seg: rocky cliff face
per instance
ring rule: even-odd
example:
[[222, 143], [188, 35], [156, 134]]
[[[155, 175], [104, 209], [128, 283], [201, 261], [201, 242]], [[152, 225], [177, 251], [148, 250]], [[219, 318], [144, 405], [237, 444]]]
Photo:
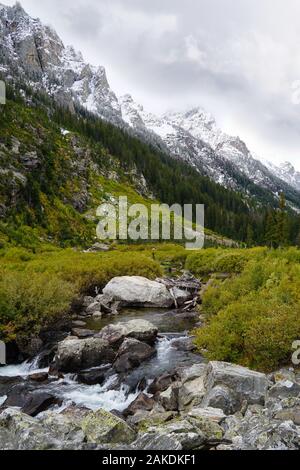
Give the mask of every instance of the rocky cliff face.
[[72, 47], [65, 47], [61, 40], [53, 29], [42, 24], [40, 20], [31, 18], [18, 3], [13, 7], [0, 6], [0, 42], [1, 72], [10, 74], [14, 77], [20, 77], [26, 80], [32, 86], [40, 87], [41, 83], [48, 93], [55, 97], [59, 101], [73, 110], [75, 102], [102, 117], [119, 123], [121, 117], [120, 107], [116, 97], [110, 88], [107, 79], [105, 69], [101, 67], [94, 67], [86, 63], [81, 54], [76, 52]]
[[[20, 78], [34, 88], [42, 87], [61, 104], [73, 110], [77, 104], [113, 124], [130, 129], [136, 136], [158, 147], [176, 157], [181, 158], [215, 181], [227, 187], [254, 195], [258, 193], [260, 188], [270, 191], [273, 196], [284, 190], [291, 205], [296, 206], [299, 199], [300, 175], [288, 164], [279, 169], [272, 166], [266, 166], [255, 158], [244, 143], [237, 137], [228, 136], [219, 129], [213, 117], [199, 107], [183, 113], [169, 113], [162, 116], [156, 116], [147, 112], [128, 95], [118, 98], [110, 87], [103, 67], [95, 67], [85, 62], [81, 53], [76, 52], [73, 47], [66, 47], [53, 29], [42, 24], [40, 20], [31, 18], [18, 3], [12, 7], [0, 6], [0, 71], [2, 75]], [[253, 184], [259, 188], [253, 189]]]

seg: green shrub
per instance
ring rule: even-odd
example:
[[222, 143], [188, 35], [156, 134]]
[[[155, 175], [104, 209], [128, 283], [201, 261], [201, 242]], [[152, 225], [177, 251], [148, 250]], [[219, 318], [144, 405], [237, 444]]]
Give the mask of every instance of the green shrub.
[[9, 340], [16, 336], [21, 337], [37, 334], [44, 325], [67, 313], [73, 300], [84, 293], [95, 292], [95, 287], [102, 288], [112, 278], [116, 276], [133, 275], [145, 276], [152, 279], [162, 274], [159, 264], [148, 257], [134, 253], [118, 253], [118, 252], [91, 254], [77, 252], [71, 249], [66, 250], [46, 251], [35, 255], [31, 253], [26, 254], [26, 250], [12, 249], [4, 253], [0, 259], [0, 335], [2, 339]]
[[202, 309], [208, 318], [205, 327], [196, 331], [196, 344], [200, 350], [205, 349], [208, 359], [235, 362], [246, 366], [269, 371], [283, 364], [289, 364], [291, 359], [293, 341], [300, 338], [300, 266], [297, 259], [295, 263], [291, 256], [292, 250], [277, 252], [269, 252], [262, 256], [258, 253], [248, 262], [240, 275], [221, 281], [215, 281], [207, 290], [203, 299]]

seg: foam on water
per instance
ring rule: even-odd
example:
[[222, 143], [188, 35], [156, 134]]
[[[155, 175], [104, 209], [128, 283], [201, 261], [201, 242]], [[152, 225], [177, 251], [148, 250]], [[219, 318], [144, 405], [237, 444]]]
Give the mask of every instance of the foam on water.
[[[183, 352], [174, 347], [174, 342], [181, 338], [186, 338], [186, 334], [168, 335], [166, 334], [158, 339], [156, 346], [157, 352], [156, 356], [140, 365], [141, 366], [134, 370], [126, 376], [126, 383], [120, 385], [118, 375], [109, 376], [105, 382], [101, 385], [95, 385], [91, 386], [78, 383], [75, 375], [67, 375], [62, 379], [48, 383], [39, 388], [56, 396], [63, 399], [62, 407], [58, 407], [54, 411], [60, 412], [63, 409], [73, 403], [79, 406], [83, 406], [91, 410], [104, 409], [108, 411], [115, 410], [122, 412], [136, 399], [139, 393], [137, 385], [142, 379], [146, 379], [148, 386], [156, 376], [157, 377], [163, 373], [174, 369], [178, 364], [190, 359], [189, 353]], [[48, 372], [48, 369], [38, 369], [39, 361], [37, 357], [33, 362], [26, 362], [19, 365], [7, 366], [0, 369], [0, 376], [5, 377], [13, 377], [17, 376], [26, 377], [38, 372]], [[4, 401], [4, 397], [0, 397], [0, 406]]]
[[48, 372], [49, 368], [41, 369], [38, 368], [38, 362], [39, 358], [37, 357], [31, 362], [27, 361], [21, 364], [15, 365], [11, 365], [3, 367], [0, 368], [0, 376], [5, 377], [26, 377], [36, 373], [47, 372]]

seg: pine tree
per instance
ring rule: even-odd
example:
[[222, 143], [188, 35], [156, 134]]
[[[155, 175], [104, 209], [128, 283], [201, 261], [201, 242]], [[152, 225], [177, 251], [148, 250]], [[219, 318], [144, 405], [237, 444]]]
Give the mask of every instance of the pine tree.
[[276, 240], [277, 246], [282, 247], [287, 245], [288, 243], [288, 222], [286, 210], [286, 201], [285, 196], [282, 192], [280, 195], [279, 210], [277, 211], [276, 218]]
[[265, 241], [267, 245], [273, 248], [277, 246], [277, 238], [276, 227], [277, 225], [275, 212], [272, 210], [270, 210], [267, 215], [265, 225]]

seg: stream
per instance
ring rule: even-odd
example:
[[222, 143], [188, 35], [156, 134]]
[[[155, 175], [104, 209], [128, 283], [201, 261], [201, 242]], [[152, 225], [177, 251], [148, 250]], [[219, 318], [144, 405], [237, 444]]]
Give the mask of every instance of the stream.
[[[58, 412], [72, 404], [83, 406], [92, 410], [102, 408], [108, 411], [115, 410], [122, 412], [135, 400], [141, 391], [139, 384], [144, 381], [144, 393], [147, 393], [147, 388], [154, 379], [165, 373], [170, 373], [174, 371], [203, 361], [201, 356], [192, 352], [190, 346], [189, 331], [194, 327], [197, 321], [193, 316], [174, 314], [174, 310], [170, 311], [149, 309], [138, 309], [133, 310], [124, 310], [119, 316], [110, 316], [100, 320], [87, 319], [87, 328], [99, 332], [105, 325], [126, 322], [133, 319], [144, 319], [149, 321], [159, 329], [159, 336], [155, 346], [157, 352], [156, 356], [144, 362], [137, 368], [125, 375], [119, 375], [109, 366], [102, 366], [106, 374], [104, 383], [95, 385], [85, 385], [78, 382], [76, 375], [69, 374], [58, 380], [50, 377], [46, 383], [35, 383], [34, 389], [54, 395], [62, 401], [62, 405], [54, 407]], [[34, 361], [16, 365], [11, 365], [0, 368], [0, 379], [6, 377], [20, 377], [30, 381], [30, 375], [40, 373], [48, 372], [49, 368], [43, 369], [38, 368], [39, 360], [38, 356]], [[4, 403], [6, 396], [0, 396], [0, 406]]]

